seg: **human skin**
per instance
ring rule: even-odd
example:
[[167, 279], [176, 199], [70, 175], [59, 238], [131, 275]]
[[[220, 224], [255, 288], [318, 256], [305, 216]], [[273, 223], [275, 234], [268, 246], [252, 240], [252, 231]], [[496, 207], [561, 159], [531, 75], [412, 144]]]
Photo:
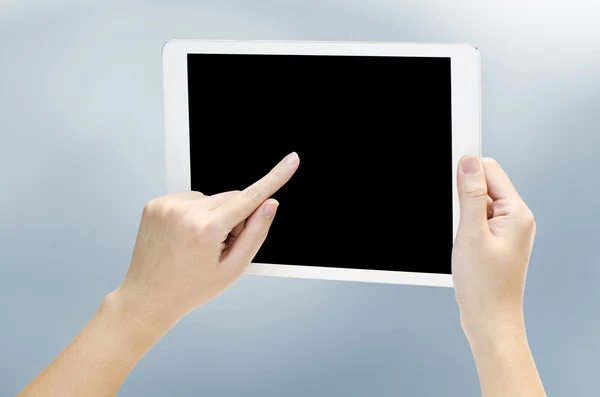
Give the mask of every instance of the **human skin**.
[[259, 181], [240, 192], [226, 192], [208, 197], [198, 192], [181, 192], [154, 199], [145, 206], [128, 273], [120, 286], [104, 298], [96, 314], [70, 344], [20, 393], [17, 397], [101, 397], [114, 396], [129, 373], [146, 352], [185, 315], [215, 298], [240, 277], [265, 240], [279, 203], [270, 197], [290, 179], [300, 164], [296, 153], [291, 153]]
[[[129, 373], [149, 349], [184, 316], [218, 296], [241, 276], [263, 244], [279, 203], [270, 197], [288, 181], [299, 166], [299, 157], [293, 152], [263, 178], [241, 192], [226, 192], [211, 196], [195, 192], [174, 193], [151, 201], [145, 206], [128, 273], [119, 287], [104, 298], [97, 312], [72, 342], [20, 393], [17, 397], [101, 397], [114, 396]], [[494, 161], [464, 158], [459, 168], [458, 185], [461, 208], [461, 218], [453, 255], [453, 278], [461, 315], [461, 323], [474, 355], [484, 397], [536, 397], [545, 395], [527, 343], [522, 308], [525, 275], [535, 228], [533, 217], [500, 167]]]
[[454, 248], [452, 268], [455, 292], [460, 311], [462, 328], [469, 342], [477, 367], [483, 397], [541, 397], [546, 395], [527, 341], [523, 311], [523, 298], [527, 269], [534, 239], [536, 226], [533, 215], [519, 195], [508, 177], [496, 161], [474, 157], [462, 158], [457, 177], [461, 217]]

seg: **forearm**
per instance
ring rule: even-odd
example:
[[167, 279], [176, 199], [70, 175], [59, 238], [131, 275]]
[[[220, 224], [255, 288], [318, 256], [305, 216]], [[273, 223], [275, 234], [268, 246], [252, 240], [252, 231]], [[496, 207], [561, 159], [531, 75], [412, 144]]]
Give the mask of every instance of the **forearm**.
[[17, 397], [105, 397], [115, 395], [125, 378], [142, 357], [158, 340], [166, 330], [148, 329], [128, 316], [113, 295], [109, 294], [103, 301], [97, 312], [75, 339], [20, 393]]
[[485, 328], [481, 327], [476, 330], [470, 332], [469, 341], [477, 367], [483, 397], [545, 397], [546, 395], [528, 344], [524, 324], [519, 321], [517, 324], [501, 325]]

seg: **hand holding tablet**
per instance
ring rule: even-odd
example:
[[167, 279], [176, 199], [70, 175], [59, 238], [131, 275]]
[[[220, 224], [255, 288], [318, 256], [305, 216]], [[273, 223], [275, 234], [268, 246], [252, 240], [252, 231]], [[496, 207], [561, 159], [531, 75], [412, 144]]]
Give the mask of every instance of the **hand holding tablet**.
[[[242, 191], [230, 191], [208, 196], [198, 192], [175, 193], [150, 201], [145, 208], [129, 270], [121, 286], [106, 296], [96, 314], [71, 344], [18, 395], [23, 397], [53, 395], [101, 396], [114, 395], [127, 375], [146, 352], [182, 317], [221, 293], [238, 278], [264, 242], [277, 208], [277, 202], [268, 197], [283, 187], [297, 168], [298, 158], [292, 154], [291, 163], [284, 160], [268, 174]], [[524, 327], [522, 304], [525, 275], [536, 226], [531, 213], [497, 163], [486, 160], [482, 168], [478, 158], [468, 157], [459, 168], [458, 177], [461, 217], [453, 261], [456, 296], [461, 310], [461, 322], [477, 364], [483, 396], [523, 395], [546, 396], [529, 348]], [[349, 245], [331, 251], [336, 254], [355, 251]], [[321, 216], [313, 224], [316, 230], [321, 227]], [[368, 215], [361, 204], [359, 215]]]
[[[140, 358], [183, 316], [217, 296], [242, 275], [250, 261], [249, 274], [446, 286], [454, 285], [463, 325], [477, 365], [483, 396], [517, 395], [546, 396], [525, 336], [522, 306], [525, 278], [536, 225], [529, 210], [497, 163], [479, 160], [479, 110], [478, 55], [468, 46], [332, 43], [179, 42], [165, 47], [165, 69], [168, 184], [176, 192], [150, 201], [144, 209], [130, 267], [120, 287], [106, 296], [96, 314], [65, 350], [18, 395], [23, 397], [52, 395], [113, 396]], [[254, 180], [288, 147], [301, 152], [306, 164], [298, 173], [299, 157], [293, 152], [258, 181]], [[274, 195], [286, 202], [273, 229], [271, 225], [279, 204]], [[197, 139], [206, 126], [214, 128], [218, 131]]]
[[528, 265], [536, 229], [533, 214], [519, 195], [509, 178], [496, 161], [485, 158], [481, 161], [475, 157], [468, 157], [462, 162], [458, 175], [458, 182], [461, 211], [460, 224], [453, 252], [453, 275], [456, 297], [461, 311], [463, 327], [469, 339], [478, 339], [479, 333], [492, 325], [500, 327], [524, 330], [522, 311], [523, 303], [523, 293]]

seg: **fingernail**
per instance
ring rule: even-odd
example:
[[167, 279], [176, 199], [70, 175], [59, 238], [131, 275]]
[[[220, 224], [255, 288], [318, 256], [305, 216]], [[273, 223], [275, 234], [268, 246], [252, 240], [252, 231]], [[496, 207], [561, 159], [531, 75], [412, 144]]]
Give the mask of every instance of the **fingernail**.
[[473, 156], [465, 156], [461, 162], [461, 169], [464, 174], [473, 175], [477, 174], [479, 172], [480, 168], [480, 162], [478, 158]]
[[277, 210], [279, 204], [278, 201], [274, 200], [270, 200], [264, 205], [263, 210], [263, 214], [266, 218], [270, 218], [274, 217]]
[[286, 164], [289, 166], [294, 166], [298, 164], [299, 160], [299, 158], [296, 152], [291, 152], [284, 160], [285, 164]]

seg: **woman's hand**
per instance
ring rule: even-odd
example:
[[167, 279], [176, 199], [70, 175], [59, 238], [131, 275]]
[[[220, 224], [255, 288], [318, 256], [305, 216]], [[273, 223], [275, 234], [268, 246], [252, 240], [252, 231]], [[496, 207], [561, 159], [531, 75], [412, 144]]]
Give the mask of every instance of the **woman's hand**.
[[210, 196], [197, 192], [185, 192], [172, 194], [150, 201], [144, 209], [130, 268], [122, 284], [112, 295], [130, 317], [147, 327], [171, 325], [185, 315], [216, 297], [241, 276], [265, 240], [279, 203], [269, 197], [282, 187], [292, 176], [298, 167], [299, 159], [296, 153], [291, 153], [259, 181], [242, 191], [226, 192]]
[[457, 176], [460, 205], [460, 222], [453, 253], [452, 269], [456, 298], [460, 308], [462, 326], [471, 347], [477, 365], [483, 397], [519, 396], [524, 397], [543, 397], [545, 393], [529, 348], [526, 336], [523, 312], [523, 299], [526, 275], [536, 229], [533, 214], [520, 197], [506, 174], [494, 160], [468, 157], [462, 159]]
[[508, 177], [496, 161], [489, 159], [480, 160], [474, 157], [463, 159], [458, 175], [458, 186], [461, 217], [453, 254], [453, 273], [455, 292], [461, 312], [462, 324], [468, 337], [494, 322], [501, 326], [523, 327], [522, 308], [526, 274], [535, 232], [535, 223], [532, 213], [520, 197]]
[[245, 268], [253, 259], [266, 237], [279, 203], [269, 198], [290, 179], [300, 164], [298, 156], [292, 152], [262, 179], [241, 192], [227, 192], [207, 197], [199, 192], [187, 192], [168, 195], [149, 202], [144, 209], [129, 271], [120, 287], [106, 296], [97, 312], [72, 342], [20, 393], [18, 397], [103, 397], [115, 395], [126, 377], [146, 352], [183, 316], [217, 296], [243, 274]]

